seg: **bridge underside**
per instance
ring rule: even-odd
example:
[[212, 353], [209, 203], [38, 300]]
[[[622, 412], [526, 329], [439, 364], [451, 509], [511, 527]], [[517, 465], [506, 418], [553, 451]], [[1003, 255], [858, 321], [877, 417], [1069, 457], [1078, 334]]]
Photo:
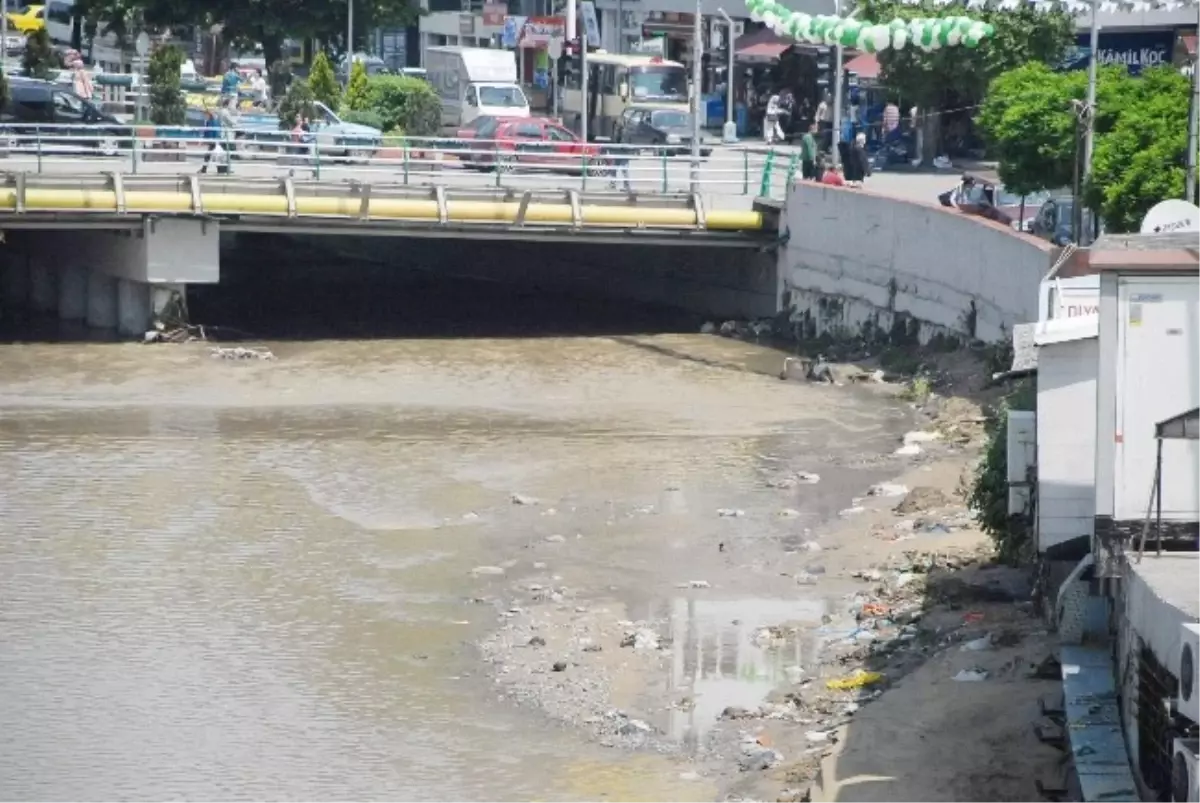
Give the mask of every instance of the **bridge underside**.
[[[569, 192], [565, 204], [529, 192], [519, 199], [478, 191], [449, 200], [432, 190], [432, 197], [382, 197], [362, 187], [358, 196], [298, 196], [289, 184], [257, 209], [237, 181], [205, 186], [198, 200], [159, 178], [152, 179], [165, 187], [127, 192], [119, 179], [59, 195], [59, 189], [0, 188], [0, 211], [10, 201], [10, 213], [0, 215], [6, 245], [0, 253], [0, 300], [8, 309], [28, 309], [137, 337], [186, 297], [186, 286], [237, 281], [236, 271], [257, 269], [238, 257], [245, 250], [273, 256], [282, 252], [326, 255], [281, 266], [278, 282], [318, 264], [328, 279], [362, 270], [413, 272], [499, 282], [550, 292], [662, 305], [724, 318], [772, 315], [777, 308], [775, 240], [771, 209], [705, 214], [702, 198], [604, 199], [602, 204]], [[198, 187], [196, 180], [180, 179], [182, 186]]]

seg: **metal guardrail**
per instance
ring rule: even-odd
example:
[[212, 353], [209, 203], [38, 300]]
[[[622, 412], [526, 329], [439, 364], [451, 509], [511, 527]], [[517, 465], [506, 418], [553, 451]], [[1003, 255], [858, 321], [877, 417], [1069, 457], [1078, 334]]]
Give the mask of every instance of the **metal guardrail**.
[[440, 236], [526, 237], [559, 234], [586, 235], [601, 239], [633, 235], [640, 239], [679, 242], [681, 237], [723, 238], [726, 244], [746, 243], [746, 235], [758, 238], [773, 231], [773, 222], [762, 210], [708, 209], [701, 194], [633, 197], [550, 188], [516, 191], [488, 186], [452, 188], [380, 182], [309, 180], [291, 178], [184, 175], [68, 174], [0, 173], [0, 225], [18, 228], [96, 228], [136, 230], [162, 216], [221, 221], [222, 228], [237, 231], [309, 231], [319, 233], [393, 234], [403, 232]]
[[215, 129], [211, 128], [102, 125], [0, 125], [0, 167], [36, 173], [96, 172], [161, 173], [152, 163], [182, 163], [180, 172], [200, 171], [252, 176], [295, 176], [307, 172], [315, 179], [353, 178], [410, 185], [489, 186], [517, 189], [552, 187], [635, 195], [698, 193], [713, 196], [782, 198], [799, 171], [798, 155], [794, 152], [704, 145], [701, 158], [693, 163], [686, 144], [647, 146], [539, 141], [466, 140], [454, 138], [372, 137], [321, 130], [298, 137], [288, 131], [264, 128]]

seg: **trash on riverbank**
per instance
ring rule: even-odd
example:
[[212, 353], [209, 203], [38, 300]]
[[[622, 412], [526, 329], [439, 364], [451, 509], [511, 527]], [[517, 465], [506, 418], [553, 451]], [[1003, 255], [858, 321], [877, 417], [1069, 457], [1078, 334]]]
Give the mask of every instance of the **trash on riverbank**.
[[215, 359], [236, 360], [275, 360], [275, 355], [267, 349], [260, 349], [240, 347], [210, 347], [210, 356]]
[[877, 684], [884, 680], [882, 673], [859, 669], [842, 678], [832, 679], [826, 682], [826, 689], [845, 691], [858, 689]]
[[953, 678], [954, 681], [963, 682], [979, 682], [987, 680], [989, 674], [986, 670], [975, 668], [977, 669], [965, 669], [956, 674]]

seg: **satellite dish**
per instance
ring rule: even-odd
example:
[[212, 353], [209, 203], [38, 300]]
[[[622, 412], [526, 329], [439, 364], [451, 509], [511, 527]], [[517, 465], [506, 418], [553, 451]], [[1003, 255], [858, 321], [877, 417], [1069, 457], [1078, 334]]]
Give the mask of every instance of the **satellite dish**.
[[1140, 234], [1162, 234], [1200, 232], [1200, 207], [1180, 199], [1169, 199], [1159, 203], [1149, 210], [1142, 222], [1140, 230]]

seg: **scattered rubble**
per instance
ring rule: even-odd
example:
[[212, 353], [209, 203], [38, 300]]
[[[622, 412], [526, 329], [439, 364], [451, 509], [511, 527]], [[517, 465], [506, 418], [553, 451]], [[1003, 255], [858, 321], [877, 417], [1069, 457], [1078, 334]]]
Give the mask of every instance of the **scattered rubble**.
[[938, 489], [925, 486], [917, 486], [910, 491], [906, 489], [905, 498], [894, 508], [895, 512], [904, 515], [922, 512], [950, 505], [950, 500]]

